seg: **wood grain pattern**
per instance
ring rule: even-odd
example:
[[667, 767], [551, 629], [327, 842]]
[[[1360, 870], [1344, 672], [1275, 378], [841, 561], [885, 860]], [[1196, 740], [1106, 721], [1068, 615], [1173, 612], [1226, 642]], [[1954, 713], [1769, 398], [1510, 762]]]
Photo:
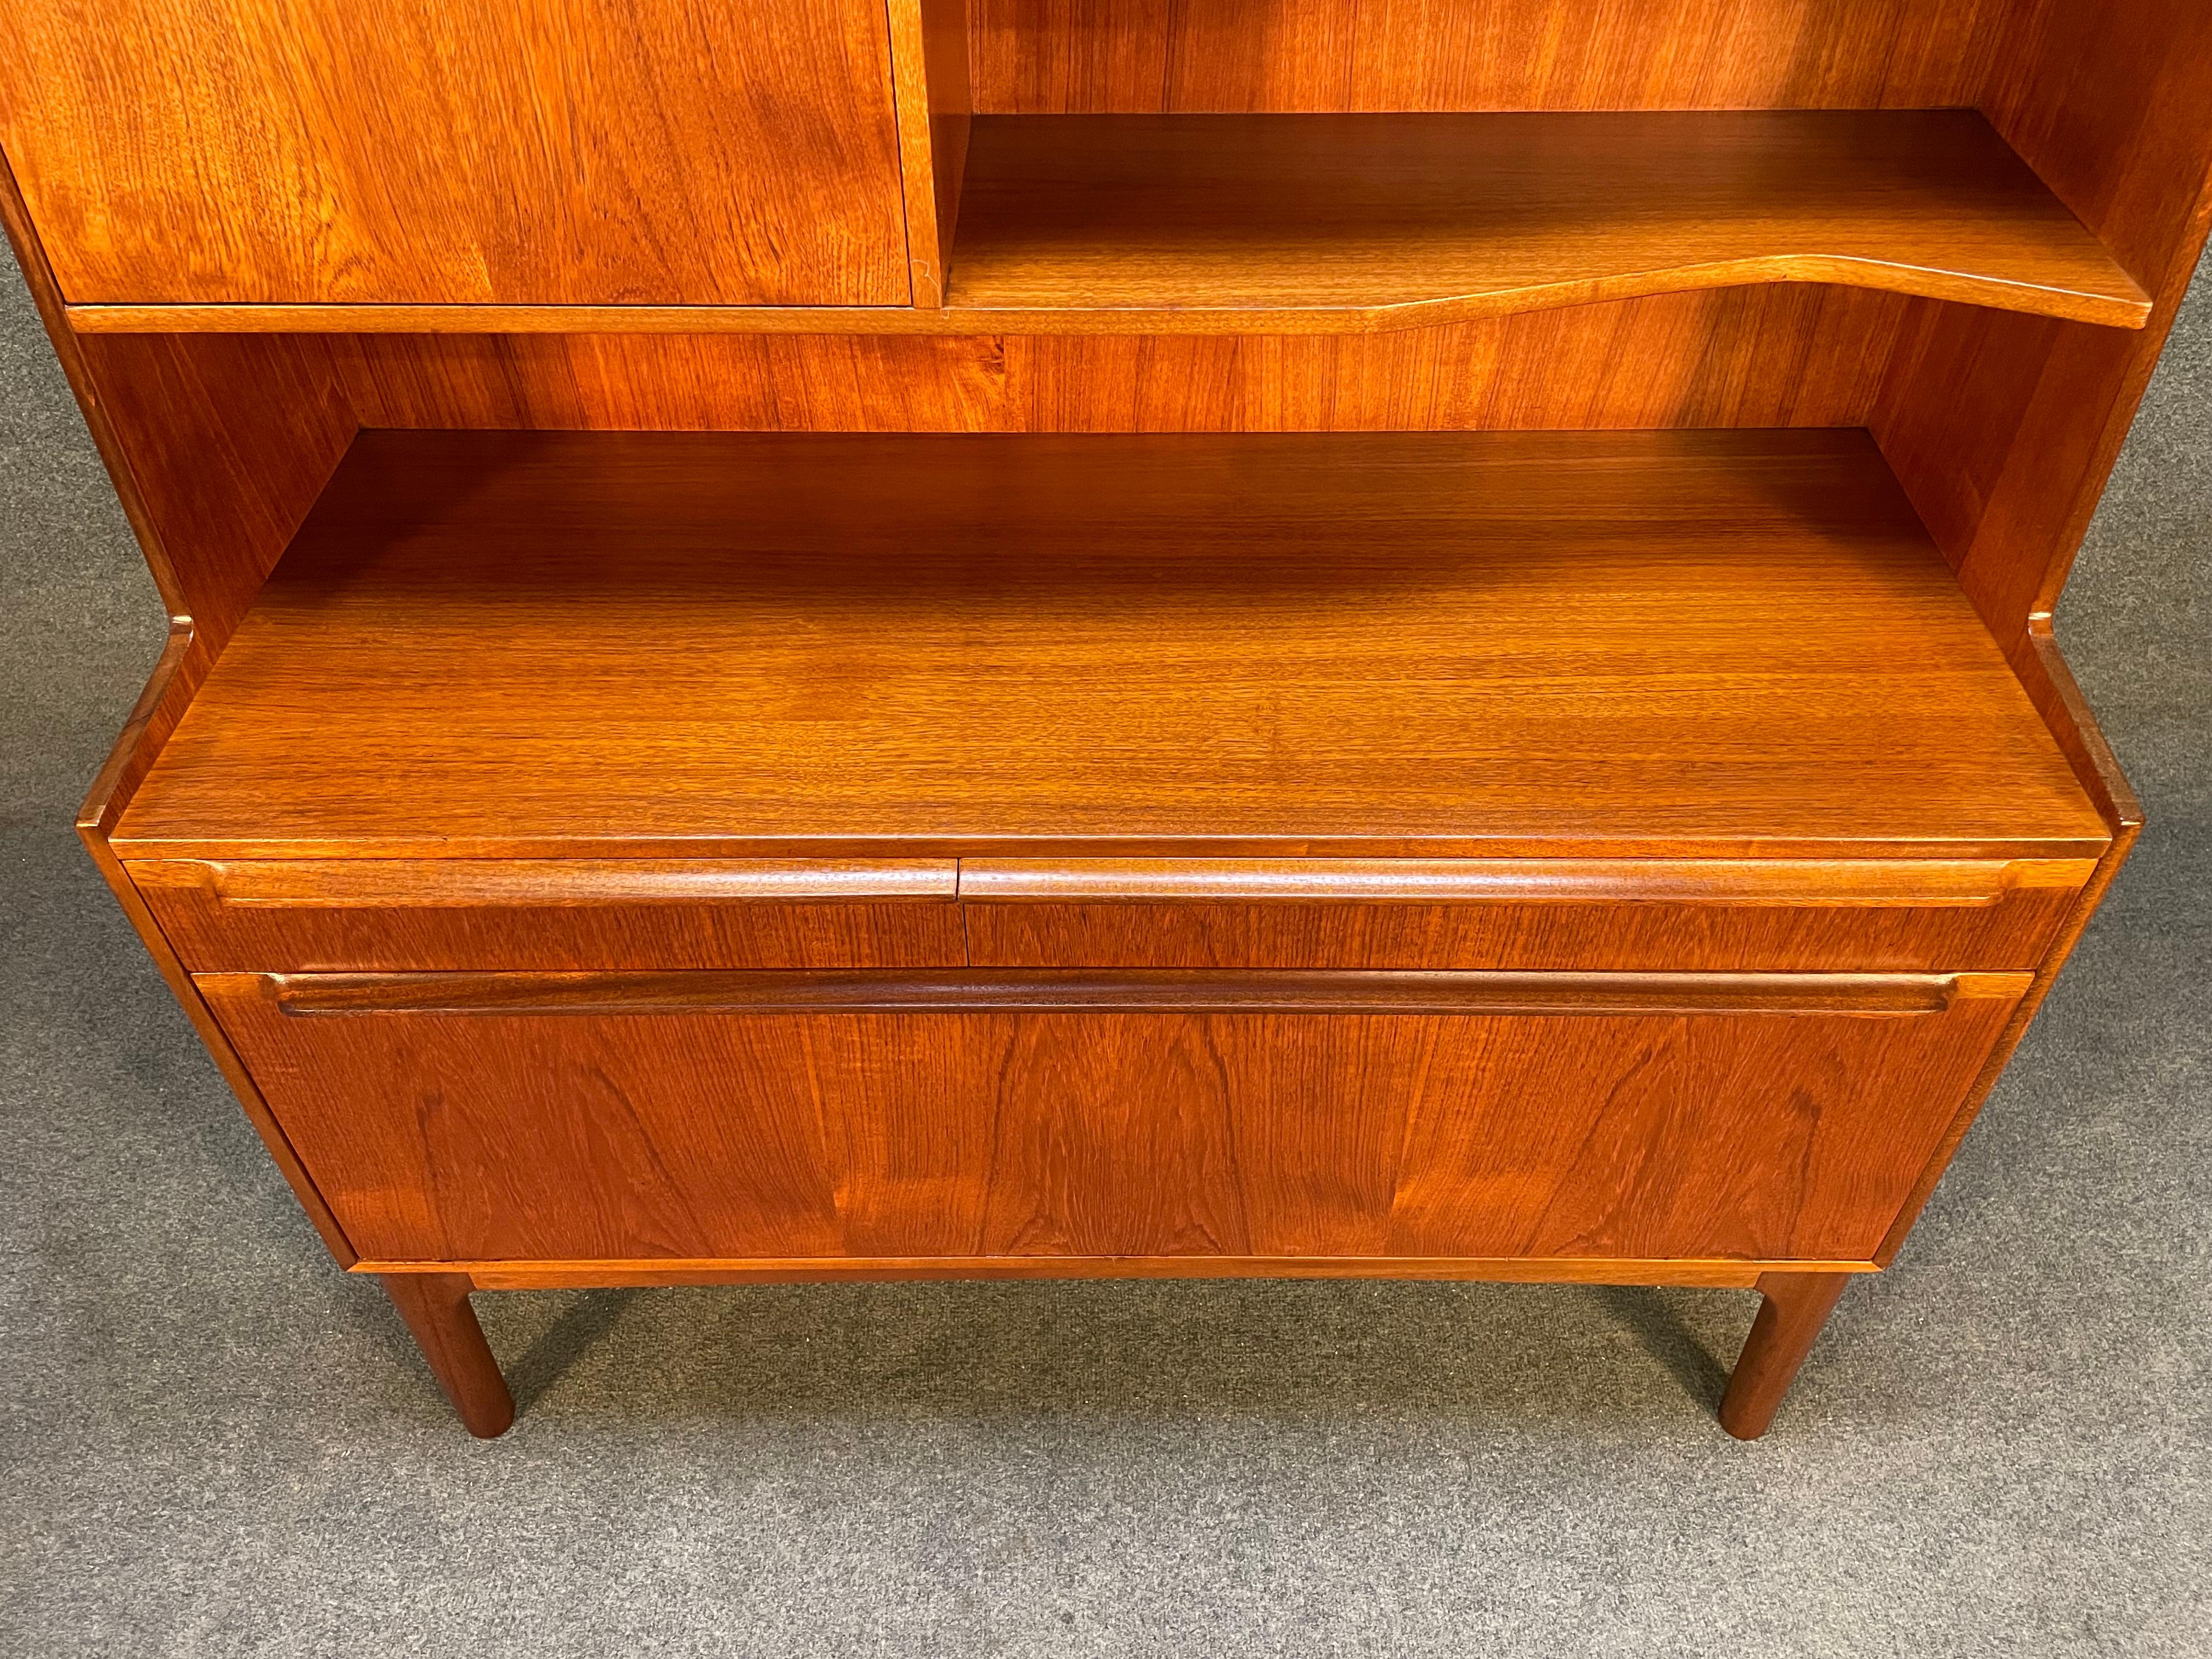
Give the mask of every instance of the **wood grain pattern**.
[[[978, 116], [944, 136], [962, 169], [957, 250], [947, 253], [933, 167], [918, 161], [920, 115], [907, 118], [908, 235], [927, 301], [944, 301], [904, 313], [665, 309], [617, 318], [592, 311], [550, 319], [563, 328], [1074, 333], [1355, 331], [1408, 327], [1690, 289], [1772, 283], [1834, 283], [2125, 328], [2142, 327], [2151, 303], [2134, 278], [1973, 111], [1652, 113]], [[465, 305], [458, 317], [419, 311], [357, 316], [341, 307], [246, 318], [82, 308], [74, 317], [85, 328], [516, 329], [526, 324], [509, 308]]]
[[2001, 863], [1914, 860], [1860, 861], [1308, 860], [963, 860], [961, 880], [970, 961], [976, 965], [1215, 969], [1285, 968], [1926, 971], [2036, 967], [2095, 866], [2086, 860]]
[[214, 337], [180, 341], [159, 335], [84, 339], [83, 359], [152, 525], [157, 526], [172, 578], [167, 594], [173, 613], [192, 622], [198, 650], [217, 653], [335, 470], [360, 426], [328, 352], [318, 341]]
[[2051, 945], [2043, 963], [1914, 1185], [1913, 1191], [1892, 1225], [1875, 1259], [1885, 1268], [1893, 1260], [2027, 1032], [2033, 1019], [2063, 969], [2071, 953], [2141, 836], [2140, 823], [2124, 823]]
[[1564, 0], [1243, 0], [1232, 5], [1184, 5], [1175, 0], [977, 0], [972, 76], [976, 110], [997, 113], [1328, 111], [1928, 107], [1974, 105], [2019, 7], [2007, 0], [1642, 0], [1623, 6]]
[[2206, 179], [2212, 173], [2212, 112], [2203, 96], [2212, 83], [2212, 15], [2191, 0], [2114, 0], [2090, 8], [2060, 0], [2018, 0], [2012, 27], [2005, 32], [1984, 101], [1996, 125], [2087, 223], [2161, 289], [2203, 240]]
[[[87, 341], [72, 331], [44, 242], [31, 222], [5, 155], [0, 154], [0, 217], [27, 284], [170, 619], [170, 639], [137, 708], [80, 815], [79, 830], [112, 888], [126, 890], [119, 866], [94, 836], [113, 822], [236, 620], [325, 482], [357, 426], [331, 380], [328, 355], [316, 341], [287, 345], [210, 338], [171, 350], [155, 342], [151, 374], [135, 372], [142, 359], [131, 343]], [[143, 935], [157, 939], [134, 896], [124, 901]], [[164, 967], [175, 988], [184, 983], [173, 962]], [[214, 1030], [204, 1011], [194, 1016], [204, 1034]]]
[[[2136, 836], [2142, 814], [2054, 647], [2051, 611], [2212, 220], [2212, 12], [2196, 0], [756, 0], [737, 17], [689, 0], [530, 0], [496, 18], [394, 3], [30, 0], [0, 17], [0, 210], [178, 627], [79, 830], [335, 1255], [388, 1279], [455, 1401], [488, 1432], [506, 1397], [465, 1300], [471, 1285], [1268, 1273], [1751, 1285], [1768, 1298], [1722, 1413], [1732, 1433], [1760, 1431], [1844, 1280], [1891, 1260]], [[1358, 434], [1368, 437], [838, 441], [449, 435], [464, 428]], [[1868, 426], [1853, 434], [1402, 436], [1408, 430]], [[252, 614], [253, 594], [319, 495], [319, 510]]]
[[[1452, 301], [1392, 307], [1294, 307], [1262, 311], [1208, 308], [861, 307], [745, 307], [374, 305], [88, 305], [66, 307], [70, 326], [81, 336], [234, 334], [380, 334], [413, 337], [669, 335], [826, 338], [865, 336], [871, 341], [916, 337], [1133, 339], [1139, 348], [1155, 340], [1223, 338], [1226, 341], [1357, 337], [1444, 327], [1457, 320], [1510, 320], [1531, 313], [1516, 302]], [[1661, 298], [1715, 292], [1709, 284], [1653, 284]], [[1547, 299], [1536, 314], [1558, 307]], [[1808, 279], [1789, 286], [1821, 286]]]
[[1841, 283], [2126, 327], [2140, 327], [2150, 307], [2143, 291], [1975, 112], [1911, 112], [977, 117], [972, 131], [959, 246], [947, 299], [952, 309], [1213, 313], [1222, 326], [1267, 331], [1282, 311], [1393, 312], [1400, 322], [1433, 321], [1693, 288], [1783, 281]]
[[1750, 433], [1018, 439], [368, 434], [228, 648], [117, 829], [128, 856], [556, 855], [617, 840], [626, 856], [1287, 854], [2096, 856], [2109, 835], [1862, 435]]
[[128, 872], [183, 960], [198, 970], [437, 969], [929, 967], [964, 963], [966, 947], [952, 860], [670, 861], [616, 860], [132, 861]]
[[2018, 995], [2019, 976], [1964, 981], [1945, 1010], [1881, 1018], [1813, 1013], [1425, 1016], [996, 1013], [385, 1014], [293, 1018], [257, 976], [213, 975], [199, 981], [356, 1239], [376, 1261], [1167, 1255], [1857, 1261], [1878, 1242]]
[[[1863, 426], [1882, 387], [1891, 348], [1912, 302], [1898, 296], [1821, 286], [1780, 286], [1676, 295], [1386, 334], [1250, 338], [1203, 337], [774, 337], [612, 333], [335, 337], [328, 343], [362, 426], [635, 430], [1189, 431]], [[1638, 364], [1634, 376], [1611, 372], [1622, 361]]]
[[[111, 389], [92, 414], [146, 477], [141, 530], [175, 544], [155, 562], [173, 610], [196, 619], [203, 648], [221, 646], [359, 426], [849, 430], [1285, 430], [1862, 425], [1881, 390], [1890, 343], [1911, 301], [1848, 289], [1777, 287], [1668, 296], [1386, 335], [1285, 338], [887, 338], [623, 336], [363, 337], [88, 336], [70, 342], [93, 380]], [[1621, 360], [1639, 365], [1634, 376], [1609, 372]]]
[[676, 1012], [799, 1013], [820, 1011], [936, 1012], [1155, 1012], [1184, 1011], [1341, 1015], [1407, 1014], [1833, 1014], [1874, 1018], [1940, 1012], [1961, 998], [2019, 997], [2029, 983], [2027, 974], [1906, 975], [1310, 971], [1250, 973], [1046, 969], [1006, 969], [665, 972], [311, 974], [258, 975], [259, 990], [284, 1015], [307, 1018], [385, 1015], [595, 1017]]
[[179, 579], [159, 526], [139, 488], [120, 434], [102, 403], [95, 375], [88, 360], [85, 343], [70, 324], [67, 307], [40, 234], [33, 222], [5, 152], [0, 146], [0, 222], [22, 278], [143, 555], [174, 628], [189, 612], [179, 595]]
[[2141, 831], [2143, 815], [2054, 644], [2052, 613], [2212, 228], [2212, 12], [2187, 0], [2125, 0], [2089, 8], [2055, 0], [2023, 0], [1984, 101], [1995, 125], [2082, 219], [2130, 265], [2154, 300], [2151, 323], [2139, 334], [2120, 335], [1936, 307], [1916, 307], [1869, 424], [1972, 599], [2115, 832], [2115, 841], [1883, 1243], [1880, 1260], [1893, 1259]]
[[1209, 969], [1263, 969], [1640, 970], [1935, 972], [1959, 969], [2032, 969], [2074, 909], [2075, 892], [2045, 888], [1986, 909], [1712, 906], [1692, 903], [1474, 905], [964, 905], [970, 960], [976, 965]]
[[677, 860], [622, 859], [131, 860], [129, 877], [185, 964], [199, 971], [918, 968], [949, 966], [1527, 969], [1930, 971], [2033, 969], [2095, 866], [2093, 860]]
[[888, 0], [908, 256], [916, 307], [941, 307], [958, 212], [970, 128], [966, 0]]
[[20, 0], [0, 12], [0, 133], [71, 301], [905, 305], [910, 301], [885, 15], [879, 0], [751, 0], [734, 9], [699, 0], [518, 0], [498, 8], [421, 6], [408, 0], [113, 0], [92, 18], [70, 0]]
[[1835, 969], [1903, 973], [2037, 967], [2075, 902], [2071, 887], [2032, 887], [1988, 905], [1830, 905], [1779, 898], [1756, 905], [1687, 900], [1537, 900], [1534, 902], [964, 902], [969, 960], [976, 966], [1195, 969], [1527, 969], [1530, 971], [1660, 971], [1671, 968], [1777, 973]]
[[1869, 422], [1970, 593], [2026, 675], [2030, 619], [2051, 615], [2212, 226], [2212, 11], [2185, 0], [2131, 0], [2094, 8], [2029, 0], [1991, 94], [1991, 118], [2104, 241], [2127, 260], [2154, 301], [2151, 324], [2132, 338], [1925, 307], [1900, 341], [1887, 390]]

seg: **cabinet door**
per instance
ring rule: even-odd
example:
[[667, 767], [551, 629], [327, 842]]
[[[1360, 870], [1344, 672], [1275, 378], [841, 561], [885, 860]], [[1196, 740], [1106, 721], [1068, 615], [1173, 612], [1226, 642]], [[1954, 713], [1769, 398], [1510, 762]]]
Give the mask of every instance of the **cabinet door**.
[[[198, 982], [313, 1179], [364, 1258], [409, 1261], [1232, 1258], [1865, 1261], [1878, 1249], [2019, 1000], [2027, 975], [1256, 975], [1194, 988], [1186, 975], [203, 975]], [[1386, 999], [1467, 1012], [1364, 1012]]]
[[880, 0], [11, 0], [0, 9], [0, 137], [67, 299], [77, 303], [904, 304], [910, 301], [884, 10]]

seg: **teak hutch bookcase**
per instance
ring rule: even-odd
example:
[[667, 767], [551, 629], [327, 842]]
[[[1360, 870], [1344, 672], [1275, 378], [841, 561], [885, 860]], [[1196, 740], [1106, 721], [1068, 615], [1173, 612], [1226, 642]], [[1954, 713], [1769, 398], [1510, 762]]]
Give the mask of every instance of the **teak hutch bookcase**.
[[1756, 1286], [1765, 1298], [1720, 1413], [1733, 1433], [1759, 1434], [1849, 1277], [1889, 1262], [2137, 831], [2138, 811], [2051, 643], [2051, 611], [2206, 234], [2212, 163], [2212, 7], [2196, 0], [13, 0], [0, 10], [0, 207], [174, 621], [170, 643], [82, 815], [82, 836], [338, 1261], [382, 1280], [470, 1429], [497, 1434], [513, 1408], [466, 1298], [474, 1289], [925, 1276], [1359, 1275]]

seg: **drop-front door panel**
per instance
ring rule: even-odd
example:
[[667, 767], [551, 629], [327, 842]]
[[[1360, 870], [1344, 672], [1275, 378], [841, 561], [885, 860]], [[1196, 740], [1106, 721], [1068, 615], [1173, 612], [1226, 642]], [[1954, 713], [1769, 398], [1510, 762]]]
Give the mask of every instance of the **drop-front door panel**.
[[65, 295], [71, 302], [905, 305], [911, 301], [884, 9], [880, 0], [515, 0], [457, 6], [397, 0], [114, 0], [91, 9], [62, 0], [12, 0], [0, 9], [0, 137]]
[[[846, 976], [836, 991], [867, 1012], [809, 1012], [823, 976], [744, 975], [203, 975], [198, 982], [353, 1245], [368, 1260], [394, 1261], [1202, 1255], [1866, 1261], [1874, 1255], [2027, 984], [2027, 975], [966, 975]], [[1394, 1002], [1444, 1012], [1249, 1012], [1253, 1006], [1369, 1008]]]

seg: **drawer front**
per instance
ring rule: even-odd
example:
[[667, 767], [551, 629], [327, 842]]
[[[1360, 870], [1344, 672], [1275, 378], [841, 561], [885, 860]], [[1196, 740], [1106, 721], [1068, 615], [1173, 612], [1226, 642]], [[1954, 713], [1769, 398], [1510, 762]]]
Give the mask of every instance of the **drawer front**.
[[747, 968], [793, 969], [937, 967], [963, 962], [964, 944], [952, 860], [131, 860], [125, 867], [185, 966], [196, 971], [259, 971]]
[[2029, 976], [990, 974], [203, 975], [199, 986], [357, 1251], [378, 1261], [797, 1261], [1153, 1256], [1866, 1261], [1874, 1255], [2024, 991]]
[[2037, 968], [2094, 867], [2091, 860], [963, 860], [960, 877], [972, 962], [978, 966], [1526, 969], [1535, 971], [1929, 972], [2029, 970]]
[[447, 6], [416, 0], [11, 0], [0, 9], [0, 137], [65, 295], [73, 303], [623, 305], [906, 305], [911, 301], [885, 13], [880, 0], [526, 0]]

